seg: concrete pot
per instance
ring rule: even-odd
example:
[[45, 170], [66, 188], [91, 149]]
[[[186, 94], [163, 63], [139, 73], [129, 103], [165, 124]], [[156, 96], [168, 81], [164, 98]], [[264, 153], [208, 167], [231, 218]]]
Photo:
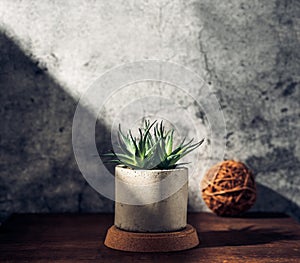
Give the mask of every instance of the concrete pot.
[[122, 230], [134, 232], [169, 232], [181, 230], [185, 228], [187, 224], [188, 181], [188, 171], [186, 167], [167, 170], [134, 170], [118, 165], [115, 170], [116, 190], [115, 217], [115, 226]]

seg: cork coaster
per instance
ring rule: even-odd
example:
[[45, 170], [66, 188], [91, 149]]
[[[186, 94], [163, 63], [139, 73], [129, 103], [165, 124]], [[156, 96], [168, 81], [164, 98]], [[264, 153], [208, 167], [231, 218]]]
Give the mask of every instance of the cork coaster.
[[130, 232], [121, 230], [114, 226], [110, 227], [108, 230], [104, 244], [108, 247], [113, 249], [125, 251], [138, 252], [164, 252], [179, 251], [189, 249], [194, 247], [198, 245], [199, 241], [196, 229], [192, 226], [188, 224], [185, 229], [178, 231], [174, 232], [160, 233], [144, 233]]

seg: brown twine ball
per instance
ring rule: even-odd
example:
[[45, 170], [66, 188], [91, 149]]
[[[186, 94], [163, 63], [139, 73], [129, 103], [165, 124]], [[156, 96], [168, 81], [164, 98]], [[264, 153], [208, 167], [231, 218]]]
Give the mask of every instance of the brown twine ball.
[[222, 216], [233, 216], [238, 215], [252, 207], [256, 199], [256, 186], [254, 176], [244, 163], [231, 160], [227, 161], [224, 161], [210, 168], [202, 180], [202, 196], [207, 206], [216, 214]]

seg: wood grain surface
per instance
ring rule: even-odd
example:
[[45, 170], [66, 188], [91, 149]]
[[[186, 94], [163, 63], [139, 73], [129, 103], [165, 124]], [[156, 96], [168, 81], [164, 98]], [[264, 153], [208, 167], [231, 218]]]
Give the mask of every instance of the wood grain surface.
[[300, 262], [300, 225], [292, 219], [281, 214], [249, 214], [241, 218], [222, 218], [209, 213], [190, 213], [189, 218], [189, 223], [196, 227], [201, 243], [198, 247], [186, 251], [169, 253], [137, 253], [117, 251], [105, 247], [103, 243], [107, 229], [113, 224], [113, 214], [17, 214], [10, 217], [0, 228], [0, 262], [79, 262], [182, 262], [263, 262]]

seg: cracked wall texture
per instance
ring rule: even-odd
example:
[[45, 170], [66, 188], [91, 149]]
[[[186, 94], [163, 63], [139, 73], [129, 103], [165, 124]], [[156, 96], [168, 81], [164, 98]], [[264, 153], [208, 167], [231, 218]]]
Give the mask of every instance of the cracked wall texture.
[[[99, 195], [85, 182], [78, 169], [73, 154], [71, 142], [72, 119], [79, 97], [98, 76], [107, 70], [120, 64], [145, 59], [158, 59], [181, 64], [202, 76], [215, 92], [220, 102], [227, 128], [225, 157], [238, 159], [247, 163], [255, 172], [260, 196], [253, 210], [266, 211], [283, 211], [300, 219], [300, 145], [299, 138], [300, 96], [299, 92], [300, 52], [300, 2], [295, 0], [233, 1], [200, 0], [178, 1], [49, 1], [39, 2], [31, 0], [16, 1], [0, 0], [0, 101], [1, 128], [0, 134], [0, 214], [2, 219], [13, 212], [46, 212], [113, 211], [113, 202]], [[190, 178], [190, 192], [189, 209], [193, 211], [207, 210], [200, 197], [198, 176]], [[112, 110], [96, 127], [102, 135], [97, 140], [99, 144], [105, 144], [109, 133], [106, 127], [116, 112]], [[205, 114], [201, 109], [191, 104], [194, 119], [202, 123], [200, 129], [205, 133], [208, 124]], [[207, 144], [200, 155], [204, 161], [210, 158], [206, 153]]]

